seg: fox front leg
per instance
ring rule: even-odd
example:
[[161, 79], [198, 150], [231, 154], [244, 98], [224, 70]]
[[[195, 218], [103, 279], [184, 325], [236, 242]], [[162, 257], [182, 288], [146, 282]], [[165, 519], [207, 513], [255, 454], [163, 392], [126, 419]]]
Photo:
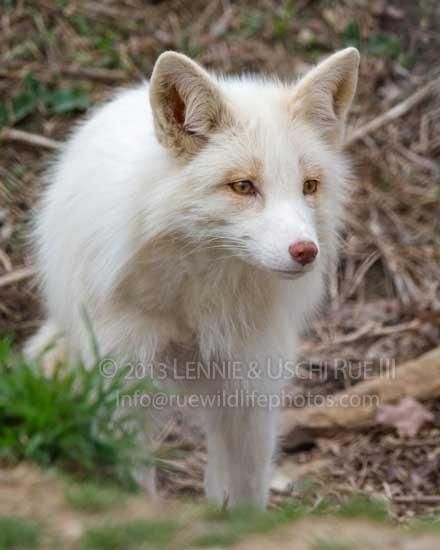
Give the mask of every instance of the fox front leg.
[[226, 502], [229, 506], [244, 505], [252, 505], [263, 509], [267, 502], [272, 469], [272, 459], [275, 447], [278, 412], [267, 407], [254, 407], [221, 408], [208, 411], [207, 427], [208, 463], [206, 473], [206, 485], [207, 497], [221, 506]]

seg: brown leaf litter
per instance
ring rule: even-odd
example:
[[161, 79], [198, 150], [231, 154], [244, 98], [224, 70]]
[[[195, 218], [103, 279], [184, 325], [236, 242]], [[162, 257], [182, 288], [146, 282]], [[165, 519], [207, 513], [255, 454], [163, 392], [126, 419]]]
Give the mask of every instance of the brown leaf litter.
[[[401, 364], [439, 345], [440, 337], [440, 213], [439, 186], [440, 140], [440, 101], [434, 92], [402, 114], [393, 117], [393, 106], [404, 103], [435, 78], [440, 42], [440, 6], [433, 2], [326, 2], [295, 1], [293, 17], [285, 5], [271, 0], [188, 2], [177, 0], [146, 3], [141, 0], [73, 1], [63, 8], [60, 3], [46, 0], [19, 1], [0, 14], [0, 104], [12, 98], [29, 72], [51, 86], [82, 86], [94, 101], [107, 97], [113, 88], [149, 76], [155, 57], [167, 48], [186, 52], [210, 68], [228, 71], [267, 71], [287, 78], [305, 71], [319, 56], [347, 44], [347, 29], [355, 29], [364, 45], [359, 88], [350, 123], [354, 132], [383, 115], [382, 121], [350, 147], [358, 177], [348, 212], [340, 263], [330, 277], [329, 305], [312, 325], [303, 343], [304, 369], [311, 375], [295, 389], [307, 395], [326, 394], [349, 387], [379, 371], [385, 359]], [[43, 319], [26, 243], [27, 228], [40, 188], [40, 177], [47, 162], [45, 148], [63, 140], [73, 122], [72, 118], [40, 109], [3, 133], [0, 150], [0, 333], [13, 334], [20, 343]], [[434, 417], [433, 425], [422, 427], [416, 437], [397, 437], [393, 428], [379, 427], [361, 432], [310, 441], [294, 454], [280, 453], [279, 463], [331, 460], [327, 473], [330, 485], [338, 490], [376, 492], [396, 503], [397, 514], [408, 514], [439, 508], [434, 502], [422, 504], [423, 497], [439, 495], [439, 400], [433, 399], [423, 404]], [[205, 459], [202, 439], [196, 430], [186, 430], [178, 421], [163, 443], [175, 462], [161, 473], [162, 492], [170, 495], [202, 492], [201, 470]], [[397, 36], [400, 51], [385, 50], [391, 48]], [[343, 369], [336, 362], [346, 361]]]

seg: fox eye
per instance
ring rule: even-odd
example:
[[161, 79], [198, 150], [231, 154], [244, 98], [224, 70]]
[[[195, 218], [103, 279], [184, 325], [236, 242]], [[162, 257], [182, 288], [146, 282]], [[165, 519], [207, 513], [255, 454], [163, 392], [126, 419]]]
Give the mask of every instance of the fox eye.
[[320, 182], [316, 179], [308, 179], [304, 181], [303, 186], [303, 194], [306, 195], [310, 195], [316, 193], [319, 187]]
[[229, 184], [232, 190], [236, 193], [242, 195], [254, 195], [256, 194], [256, 190], [252, 182], [248, 180], [239, 180], [241, 181], [234, 182], [230, 184]]

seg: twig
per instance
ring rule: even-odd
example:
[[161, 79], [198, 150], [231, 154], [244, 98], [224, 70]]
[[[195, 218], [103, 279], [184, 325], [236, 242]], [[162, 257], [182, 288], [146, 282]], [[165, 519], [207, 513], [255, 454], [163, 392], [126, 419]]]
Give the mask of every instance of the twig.
[[214, 14], [219, 4], [216, 0], [208, 2], [205, 8], [202, 12], [200, 16], [196, 19], [191, 28], [191, 35], [195, 36], [200, 33], [210, 19]]
[[408, 440], [404, 439], [389, 439], [385, 442], [385, 446], [393, 448], [400, 447], [411, 447], [409, 448], [418, 447], [429, 447], [431, 446], [436, 447], [440, 447], [440, 438], [432, 438], [430, 439], [412, 439]]
[[71, 76], [93, 80], [101, 81], [105, 82], [124, 81], [128, 81], [128, 75], [124, 71], [120, 70], [100, 68], [84, 67], [71, 66], [62, 68], [61, 67], [61, 72], [66, 75]]
[[35, 274], [35, 269], [25, 267], [6, 274], [0, 277], [0, 288], [16, 283], [31, 277]]
[[131, 17], [133, 21], [138, 20], [144, 21], [147, 16], [146, 10], [144, 9], [131, 8], [128, 10], [105, 5], [101, 2], [93, 1], [89, 1], [82, 8], [89, 14], [106, 16], [120, 21], [130, 21]]
[[350, 147], [355, 143], [389, 123], [401, 117], [434, 93], [440, 91], [440, 78], [436, 78], [428, 83], [419, 90], [389, 110], [353, 132], [346, 141], [345, 147]]
[[45, 137], [40, 135], [24, 131], [8, 128], [6, 128], [0, 131], [0, 141], [8, 141], [25, 143], [29, 145], [55, 150], [61, 146], [60, 142]]
[[305, 342], [301, 347], [301, 351], [305, 353], [311, 350], [315, 351], [343, 344], [351, 343], [365, 337], [374, 338], [396, 334], [403, 332], [409, 332], [418, 330], [423, 323], [422, 319], [415, 318], [410, 321], [388, 326], [384, 326], [374, 321], [369, 321], [360, 328], [345, 335], [324, 341], [319, 343], [313, 342]]
[[12, 270], [12, 263], [9, 257], [6, 253], [1, 247], [0, 249], [0, 262], [3, 266], [6, 272], [8, 272]]
[[416, 495], [412, 496], [396, 496], [392, 497], [393, 502], [397, 503], [406, 504], [410, 503], [423, 504], [440, 504], [440, 495]]

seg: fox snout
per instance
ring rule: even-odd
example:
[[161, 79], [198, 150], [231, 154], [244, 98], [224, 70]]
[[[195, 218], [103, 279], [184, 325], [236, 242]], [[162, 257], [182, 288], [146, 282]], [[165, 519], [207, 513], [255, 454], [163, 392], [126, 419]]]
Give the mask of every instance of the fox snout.
[[311, 241], [299, 241], [289, 246], [289, 252], [292, 258], [297, 262], [304, 266], [313, 262], [318, 254], [318, 249], [315, 243]]

